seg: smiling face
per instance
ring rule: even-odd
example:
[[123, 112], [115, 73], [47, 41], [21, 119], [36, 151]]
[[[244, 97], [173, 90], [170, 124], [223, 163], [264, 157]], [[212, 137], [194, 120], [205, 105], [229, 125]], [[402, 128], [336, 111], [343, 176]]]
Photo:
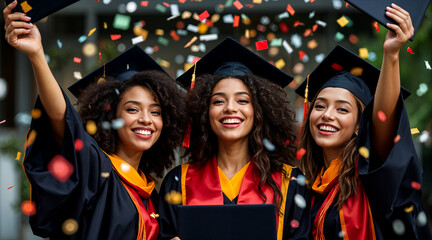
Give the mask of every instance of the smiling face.
[[131, 154], [145, 151], [152, 147], [160, 137], [163, 126], [163, 122], [159, 100], [149, 89], [141, 86], [134, 86], [124, 92], [122, 97], [117, 107], [116, 117], [124, 119], [124, 126], [118, 129], [119, 143], [117, 152], [121, 152]]
[[311, 111], [309, 125], [311, 134], [317, 145], [323, 148], [324, 153], [329, 150], [338, 153], [345, 147], [345, 145], [358, 130], [358, 106], [355, 98], [347, 89], [332, 87], [326, 87], [318, 95]]
[[209, 119], [211, 128], [220, 141], [229, 141], [248, 140], [248, 136], [254, 124], [254, 110], [252, 104], [252, 97], [249, 90], [241, 80], [236, 78], [227, 78], [219, 81], [213, 89], [209, 105]]

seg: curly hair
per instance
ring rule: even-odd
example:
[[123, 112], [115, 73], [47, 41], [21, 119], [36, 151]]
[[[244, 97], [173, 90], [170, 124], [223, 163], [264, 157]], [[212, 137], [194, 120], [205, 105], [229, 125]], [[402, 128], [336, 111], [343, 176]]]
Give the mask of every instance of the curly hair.
[[142, 86], [150, 90], [155, 97], [157, 97], [161, 105], [163, 124], [162, 132], [157, 142], [149, 149], [143, 153], [139, 166], [140, 170], [147, 174], [154, 172], [158, 177], [162, 177], [164, 169], [171, 167], [174, 159], [174, 149], [181, 143], [186, 123], [185, 109], [186, 103], [186, 95], [168, 75], [159, 71], [145, 71], [135, 74], [127, 82], [122, 82], [110, 79], [98, 84], [93, 84], [86, 88], [77, 101], [79, 107], [79, 111], [84, 127], [90, 120], [95, 122], [97, 127], [96, 133], [92, 136], [96, 141], [101, 149], [110, 154], [117, 152], [119, 139], [117, 130], [110, 128], [104, 127], [105, 122], [109, 123], [116, 119], [117, 106], [126, 91], [135, 86]]
[[[339, 190], [338, 199], [336, 204], [340, 210], [348, 198], [357, 193], [357, 188], [358, 184], [356, 176], [356, 162], [358, 153], [356, 145], [358, 135], [354, 134], [346, 144], [342, 153], [341, 152], [342, 163], [339, 169], [338, 174]], [[300, 148], [309, 149], [300, 160], [301, 168], [305, 175], [306, 179], [308, 179], [307, 184], [308, 189], [311, 190], [314, 181], [320, 172], [324, 164], [322, 148], [318, 146], [311, 135], [309, 123], [312, 110], [317, 98], [318, 94], [312, 101], [303, 127], [301, 133]], [[362, 113], [365, 108], [365, 106], [358, 98], [353, 95], [355, 99], [358, 108], [357, 123], [359, 123]]]
[[[246, 75], [244, 76], [234, 76], [242, 81], [249, 90], [251, 94], [252, 104], [254, 111], [254, 124], [249, 136], [249, 150], [251, 155], [258, 170], [260, 181], [258, 184], [259, 193], [265, 202], [267, 199], [262, 190], [262, 186], [266, 184], [272, 188], [274, 192], [275, 203], [280, 210], [281, 199], [277, 202], [278, 196], [281, 196], [281, 192], [277, 185], [271, 176], [272, 172], [282, 172], [286, 177], [286, 173], [283, 170], [283, 163], [293, 165], [296, 148], [294, 144], [296, 136], [295, 125], [295, 113], [290, 107], [285, 91], [277, 85], [267, 80], [254, 75]], [[219, 81], [226, 78], [226, 76], [203, 75], [197, 78], [194, 89], [191, 93], [188, 108], [189, 115], [191, 118], [191, 148], [186, 150], [185, 155], [190, 155], [192, 162], [199, 162], [204, 163], [217, 154], [218, 148], [218, 144], [217, 137], [212, 130], [209, 121], [209, 107], [212, 90]], [[275, 151], [270, 151], [264, 146], [263, 139], [268, 139], [275, 147]]]

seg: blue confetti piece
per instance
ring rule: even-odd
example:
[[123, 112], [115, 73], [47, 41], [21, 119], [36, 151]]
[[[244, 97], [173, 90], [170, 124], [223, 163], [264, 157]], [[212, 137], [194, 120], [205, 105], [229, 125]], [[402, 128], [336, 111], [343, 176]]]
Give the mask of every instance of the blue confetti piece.
[[268, 139], [264, 138], [263, 141], [264, 146], [268, 149], [266, 150], [273, 151], [275, 150], [275, 147]]
[[87, 40], [87, 36], [85, 35], [83, 35], [79, 37], [78, 42], [81, 43], [82, 43]]
[[57, 44], [59, 48], [62, 48], [62, 43], [58, 38], [57, 40]]

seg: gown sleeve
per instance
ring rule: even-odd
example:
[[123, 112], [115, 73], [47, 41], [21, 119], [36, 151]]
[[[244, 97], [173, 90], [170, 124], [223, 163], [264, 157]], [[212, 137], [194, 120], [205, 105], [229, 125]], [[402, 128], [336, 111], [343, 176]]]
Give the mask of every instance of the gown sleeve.
[[[284, 224], [283, 237], [284, 240], [299, 239], [312, 239], [311, 230], [311, 213], [310, 200], [309, 196], [308, 191], [305, 185], [302, 186], [295, 181], [290, 181], [288, 188], [286, 203], [285, 208]], [[296, 195], [301, 196], [305, 200], [306, 206], [303, 208], [299, 207], [295, 202], [294, 199]], [[292, 169], [291, 177], [297, 177], [303, 173], [297, 168]], [[294, 225], [296, 225], [296, 220], [298, 223], [298, 227]], [[292, 225], [292, 221], [294, 221]]]
[[176, 204], [172, 204], [165, 201], [165, 195], [173, 190], [181, 194], [181, 165], [171, 170], [166, 176], [163, 181], [159, 194], [158, 208], [159, 214], [159, 235], [158, 239], [161, 240], [170, 239], [177, 236], [177, 213]]
[[[61, 216], [72, 216], [78, 220], [81, 213], [85, 211], [86, 205], [98, 194], [98, 190], [108, 179], [102, 176], [104, 172], [111, 172], [112, 167], [111, 162], [108, 157], [98, 146], [94, 139], [86, 133], [79, 116], [64, 93], [66, 105], [64, 137], [60, 147], [53, 137], [53, 130], [51, 126], [45, 110], [39, 98], [36, 100], [35, 109], [41, 110], [42, 114], [40, 118], [32, 120], [29, 132], [34, 130], [36, 134], [33, 144], [27, 147], [23, 166], [28, 179], [31, 185], [31, 190], [32, 200], [36, 205], [36, 214], [30, 217], [30, 224], [35, 235], [48, 236], [54, 231], [60, 228], [64, 220]], [[54, 177], [47, 168], [48, 163], [57, 155], [61, 155], [72, 164], [74, 170], [71, 176], [65, 182], [61, 182]], [[75, 151], [75, 140], [82, 140], [84, 147], [79, 151]]]
[[[420, 224], [416, 224], [416, 219], [420, 212], [424, 212], [421, 190], [413, 188], [413, 183], [422, 183], [422, 168], [417, 156], [411, 136], [409, 123], [404, 102], [402, 96], [400, 96], [397, 105], [397, 112], [398, 116], [395, 137], [399, 134], [400, 138], [393, 146], [385, 161], [379, 160], [373, 150], [372, 135], [372, 119], [373, 101], [369, 103], [364, 112], [361, 120], [357, 145], [358, 148], [363, 146], [370, 150], [370, 158], [365, 158], [359, 155], [358, 164], [358, 169], [360, 178], [365, 188], [374, 218], [377, 236], [381, 235], [383, 239], [431, 239], [430, 231], [427, 223], [421, 227]], [[400, 223], [401, 220], [406, 231], [399, 231], [400, 234], [394, 235], [393, 224]], [[412, 211], [406, 211], [412, 207]]]

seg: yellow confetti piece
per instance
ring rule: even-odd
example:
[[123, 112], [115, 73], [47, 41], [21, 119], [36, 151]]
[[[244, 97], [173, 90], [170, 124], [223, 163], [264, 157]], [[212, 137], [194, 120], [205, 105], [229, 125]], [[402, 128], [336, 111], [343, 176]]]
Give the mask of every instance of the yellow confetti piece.
[[110, 173], [108, 172], [102, 172], [101, 175], [101, 177], [108, 178], [110, 175]]
[[161, 61], [160, 59], [159, 65], [161, 65], [161, 66], [166, 68], [170, 68], [170, 62], [167, 61], [162, 59]]
[[211, 16], [211, 21], [214, 23], [218, 22], [220, 18], [220, 15], [219, 14], [215, 14]]
[[86, 130], [88, 134], [93, 135], [96, 133], [97, 129], [97, 127], [94, 121], [90, 120], [86, 123]]
[[401, 138], [400, 135], [397, 135], [394, 139], [394, 143], [397, 143], [400, 139]]
[[318, 46], [318, 42], [314, 39], [312, 40], [310, 40], [307, 45], [309, 49], [314, 49]]
[[360, 48], [359, 51], [359, 56], [364, 59], [367, 59], [369, 55], [368, 49], [366, 48]]
[[200, 23], [198, 26], [198, 33], [201, 34], [205, 34], [208, 30], [208, 26], [206, 24]]
[[78, 229], [78, 222], [76, 220], [72, 219], [67, 219], [62, 225], [62, 231], [67, 235], [71, 235], [75, 234]]
[[18, 151], [17, 154], [16, 159], [14, 160], [19, 160], [21, 156], [22, 153]]
[[164, 34], [164, 30], [162, 29], [156, 29], [155, 32], [155, 34], [159, 36], [163, 36]]
[[37, 119], [40, 118], [40, 117], [42, 113], [41, 114], [41, 110], [38, 109], [34, 109], [31, 111], [31, 115], [33, 119]]
[[246, 29], [245, 32], [245, 37], [249, 39], [250, 38], [249, 29]]
[[359, 77], [361, 76], [363, 72], [363, 68], [359, 67], [355, 67], [351, 69], [350, 73], [355, 76]]
[[153, 213], [151, 213], [150, 216], [156, 219], [157, 218], [159, 217], [159, 214]]
[[345, 27], [349, 22], [349, 20], [344, 16], [343, 16], [337, 20], [337, 22], [341, 27]]
[[35, 130], [32, 130], [28, 135], [28, 136], [24, 145], [25, 148], [33, 144], [34, 141], [36, 137], [37, 133]]
[[192, 15], [192, 13], [188, 11], [184, 11], [181, 16], [183, 18], [181, 19], [186, 19], [191, 17]]
[[412, 212], [414, 209], [414, 205], [411, 205], [411, 206], [404, 209], [405, 212], [408, 213]]
[[416, 128], [412, 128], [411, 131], [412, 136], [413, 134], [417, 134], [420, 133], [418, 129]]
[[165, 198], [165, 201], [171, 204], [181, 204], [182, 200], [182, 197], [180, 193], [176, 191], [173, 190], [171, 191], [165, 195], [164, 200]]
[[277, 61], [276, 60], [275, 66], [280, 69], [281, 69], [287, 64], [285, 62], [282, 58], [280, 59]]
[[183, 47], [186, 48], [187, 48], [195, 42], [198, 38], [195, 36]]
[[262, 0], [253, 0], [253, 3], [256, 4], [261, 4], [262, 2]]
[[104, 29], [107, 29], [108, 26], [106, 22], [104, 22], [103, 25]]
[[28, 11], [32, 10], [32, 7], [27, 3], [29, 2], [25, 1], [20, 4], [22, 9], [24, 12], [25, 13], [30, 12]]
[[90, 30], [88, 36], [89, 38], [96, 30], [96, 28], [94, 28]]
[[359, 150], [359, 154], [365, 158], [369, 158], [369, 150], [365, 147], [360, 147]]

